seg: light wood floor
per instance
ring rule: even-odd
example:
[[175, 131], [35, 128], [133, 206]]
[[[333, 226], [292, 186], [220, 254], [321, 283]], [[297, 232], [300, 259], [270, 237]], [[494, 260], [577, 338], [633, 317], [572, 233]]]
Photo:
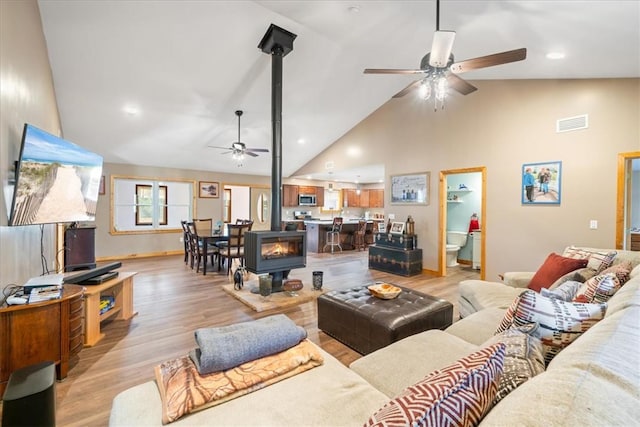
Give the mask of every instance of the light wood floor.
[[[256, 313], [239, 301], [229, 296], [221, 289], [221, 285], [233, 282], [224, 273], [208, 272], [206, 276], [196, 273], [183, 263], [182, 257], [173, 256], [124, 261], [120, 271], [138, 271], [134, 284], [134, 308], [139, 314], [129, 321], [113, 321], [102, 325], [106, 335], [96, 346], [81, 350], [77, 364], [69, 371], [68, 377], [56, 385], [57, 405], [57, 425], [62, 426], [107, 426], [112, 399], [120, 392], [130, 387], [153, 379], [153, 367], [163, 361], [183, 355], [195, 347], [193, 331], [198, 328], [225, 325], [268, 316], [277, 311]], [[324, 286], [331, 290], [331, 285], [351, 283], [355, 286], [380, 280], [412, 288], [447, 300], [454, 304], [454, 319], [458, 319], [457, 302], [457, 283], [462, 280], [479, 276], [476, 270], [466, 267], [449, 268], [447, 277], [438, 278], [425, 274], [409, 277], [398, 276], [367, 269], [367, 251], [353, 252], [336, 254], [309, 254], [306, 269], [293, 270], [289, 277], [302, 279], [306, 287], [310, 285], [311, 271], [324, 270]], [[313, 301], [280, 311], [307, 330], [309, 338], [346, 365], [362, 356], [317, 329], [316, 305]]]

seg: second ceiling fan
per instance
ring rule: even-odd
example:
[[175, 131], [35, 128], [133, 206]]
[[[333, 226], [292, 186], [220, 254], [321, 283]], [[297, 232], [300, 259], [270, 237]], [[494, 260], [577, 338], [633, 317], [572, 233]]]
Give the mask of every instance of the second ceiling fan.
[[452, 49], [456, 32], [440, 30], [439, 19], [440, 0], [436, 0], [436, 28], [430, 52], [423, 57], [420, 63], [420, 69], [372, 69], [368, 68], [364, 70], [364, 74], [424, 74], [421, 78], [411, 83], [392, 97], [395, 98], [401, 97], [418, 88], [421, 97], [428, 99], [433, 94], [435, 101], [435, 110], [439, 105], [444, 109], [444, 100], [449, 86], [464, 95], [474, 92], [477, 88], [457, 75], [464, 72], [523, 60], [526, 58], [526, 48], [522, 48], [456, 62], [452, 53]]

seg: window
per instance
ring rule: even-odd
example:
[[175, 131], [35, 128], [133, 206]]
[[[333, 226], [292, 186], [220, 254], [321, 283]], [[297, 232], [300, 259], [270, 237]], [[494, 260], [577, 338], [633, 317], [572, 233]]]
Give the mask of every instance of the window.
[[[157, 223], [160, 225], [167, 225], [168, 211], [168, 194], [166, 185], [159, 185], [157, 186], [136, 184], [136, 197], [135, 220], [136, 225], [153, 225], [157, 215]], [[159, 190], [156, 195], [155, 189]]]
[[112, 176], [113, 197], [111, 201], [111, 234], [149, 233], [182, 230], [180, 221], [191, 218], [194, 211], [195, 181], [165, 180]]

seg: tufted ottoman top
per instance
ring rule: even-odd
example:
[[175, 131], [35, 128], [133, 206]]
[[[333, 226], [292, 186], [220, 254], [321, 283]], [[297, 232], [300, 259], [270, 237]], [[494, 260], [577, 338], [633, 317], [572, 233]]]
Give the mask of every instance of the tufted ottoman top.
[[318, 297], [318, 328], [361, 353], [366, 354], [400, 339], [430, 329], [443, 329], [452, 324], [453, 306], [448, 301], [430, 296], [409, 288], [401, 287], [402, 291], [396, 298], [389, 300], [380, 299], [372, 296], [365, 285], [349, 289], [329, 292]]

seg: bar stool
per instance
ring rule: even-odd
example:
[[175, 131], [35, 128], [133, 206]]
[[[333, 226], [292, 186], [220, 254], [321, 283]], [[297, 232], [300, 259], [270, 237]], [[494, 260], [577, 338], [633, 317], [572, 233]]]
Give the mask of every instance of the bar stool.
[[326, 247], [330, 246], [332, 254], [334, 251], [334, 247], [337, 246], [342, 252], [342, 248], [340, 244], [340, 234], [342, 227], [343, 221], [343, 217], [334, 217], [331, 229], [326, 233], [326, 243], [323, 248], [323, 252]]
[[354, 249], [361, 250], [365, 250], [366, 248], [365, 236], [367, 224], [367, 222], [359, 219], [357, 228], [354, 233], [353, 236]]

